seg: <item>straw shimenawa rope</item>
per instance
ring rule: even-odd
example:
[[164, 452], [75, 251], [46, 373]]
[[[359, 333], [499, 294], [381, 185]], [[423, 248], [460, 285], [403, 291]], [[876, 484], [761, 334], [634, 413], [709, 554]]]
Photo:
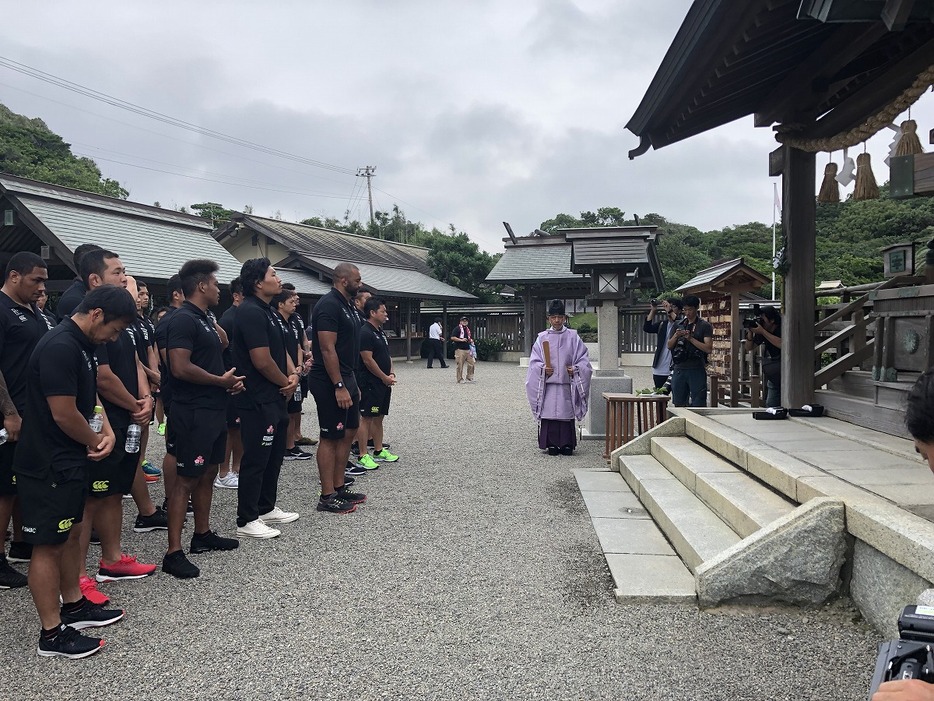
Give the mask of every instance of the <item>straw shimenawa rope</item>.
[[839, 185], [836, 179], [838, 168], [836, 163], [831, 162], [826, 165], [823, 180], [818, 194], [817, 201], [823, 203], [838, 203], [840, 200]]
[[806, 152], [836, 151], [846, 147], [854, 146], [865, 141], [892, 123], [895, 118], [918, 100], [934, 83], [934, 65], [931, 65], [899, 96], [875, 115], [867, 119], [857, 127], [832, 137], [808, 139], [795, 137], [794, 133], [803, 130], [806, 125], [796, 124], [783, 124], [775, 127], [776, 133], [775, 137], [778, 142]]

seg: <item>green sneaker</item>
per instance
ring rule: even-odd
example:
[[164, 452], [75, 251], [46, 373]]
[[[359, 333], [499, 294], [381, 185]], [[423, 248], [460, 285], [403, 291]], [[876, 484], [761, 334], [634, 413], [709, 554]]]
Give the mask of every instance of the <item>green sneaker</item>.
[[160, 436], [164, 436], [166, 431], [166, 422], [164, 421], [158, 425], [157, 431]]
[[389, 450], [384, 447], [379, 453], [375, 453], [373, 457], [374, 460], [380, 462], [394, 462], [399, 460], [399, 456], [392, 454]]
[[357, 462], [367, 470], [373, 470], [378, 469], [379, 465], [369, 454], [364, 454]]

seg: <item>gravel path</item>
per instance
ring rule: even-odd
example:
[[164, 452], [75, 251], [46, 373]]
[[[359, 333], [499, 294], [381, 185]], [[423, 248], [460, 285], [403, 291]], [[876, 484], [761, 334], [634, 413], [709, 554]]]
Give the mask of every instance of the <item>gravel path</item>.
[[[674, 699], [865, 699], [877, 639], [845, 603], [817, 611], [745, 609], [700, 612], [690, 605], [620, 606], [612, 598], [612, 583], [570, 469], [603, 467], [601, 442], [585, 442], [575, 457], [547, 457], [535, 448], [535, 429], [523, 393], [524, 370], [510, 364], [478, 363], [475, 385], [455, 385], [453, 371], [401, 363], [386, 434], [402, 460], [358, 480], [370, 501], [350, 516], [325, 515], [312, 510], [318, 484], [312, 462], [286, 462], [281, 485], [280, 506], [302, 512], [300, 521], [282, 526], [283, 536], [273, 541], [247, 541], [234, 553], [191, 556], [203, 569], [198, 580], [182, 581], [160, 574], [146, 580], [105, 585], [104, 591], [129, 612], [126, 620], [104, 630], [108, 646], [98, 656], [82, 661], [40, 659], [34, 654], [38, 624], [27, 590], [0, 592], [6, 623], [0, 649], [0, 699], [116, 698], [163, 699]], [[162, 561], [164, 534], [133, 534], [129, 513], [125, 548], [146, 561]], [[235, 493], [216, 491], [214, 526], [230, 534], [234, 527]], [[316, 420], [311, 400], [304, 418], [307, 436]], [[161, 439], [149, 457], [161, 459]], [[151, 489], [161, 499], [161, 482]]]

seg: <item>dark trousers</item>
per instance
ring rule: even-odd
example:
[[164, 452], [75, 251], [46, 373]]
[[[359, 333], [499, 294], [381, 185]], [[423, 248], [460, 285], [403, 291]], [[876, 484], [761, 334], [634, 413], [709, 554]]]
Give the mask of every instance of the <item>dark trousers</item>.
[[276, 505], [278, 482], [284, 454], [289, 420], [284, 399], [273, 403], [257, 404], [247, 409], [239, 408], [243, 452], [239, 479], [237, 525], [243, 526], [273, 509]]
[[427, 356], [427, 367], [431, 369], [434, 358], [438, 358], [442, 367], [446, 367], [446, 364], [443, 351], [443, 345], [441, 339], [428, 339]]

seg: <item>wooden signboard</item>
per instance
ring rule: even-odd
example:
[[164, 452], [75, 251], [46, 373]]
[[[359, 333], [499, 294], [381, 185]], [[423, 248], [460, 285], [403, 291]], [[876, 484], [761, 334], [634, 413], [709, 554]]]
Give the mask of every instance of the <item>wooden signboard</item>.
[[919, 195], [928, 196], [934, 195], [934, 153], [923, 153], [908, 156], [892, 157], [890, 161], [890, 194], [893, 199], [901, 199]]

